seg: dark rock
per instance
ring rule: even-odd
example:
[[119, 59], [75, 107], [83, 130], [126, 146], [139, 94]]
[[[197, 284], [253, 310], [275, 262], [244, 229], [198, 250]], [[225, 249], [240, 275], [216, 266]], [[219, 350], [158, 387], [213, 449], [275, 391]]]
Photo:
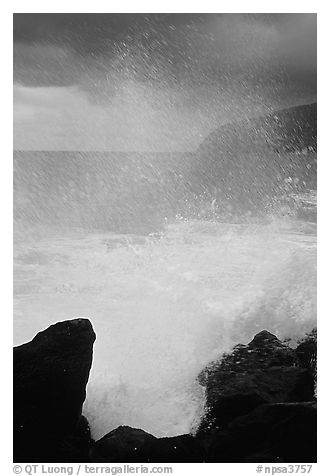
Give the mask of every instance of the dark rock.
[[282, 418], [275, 415], [277, 422], [274, 426], [272, 432], [267, 437], [266, 446], [272, 450], [273, 454], [277, 454], [281, 456], [285, 462], [317, 462], [317, 420], [316, 403], [308, 407], [302, 407], [288, 408], [288, 414]]
[[213, 433], [207, 456], [207, 462], [297, 462], [316, 462], [316, 402], [311, 402], [303, 403], [282, 403], [262, 405], [247, 415], [238, 418], [232, 421], [225, 430], [219, 430]]
[[86, 319], [75, 319], [68, 321], [60, 322], [37, 334], [32, 341], [14, 348], [14, 462], [20, 462], [24, 461], [53, 462], [63, 461], [64, 455], [58, 450], [63, 446], [66, 438], [73, 436], [82, 424], [81, 415], [82, 407], [86, 394], [86, 388], [92, 361], [92, 352], [95, 335], [91, 323]]
[[91, 437], [90, 428], [88, 421], [84, 416], [81, 416], [76, 431], [60, 440], [55, 441], [51, 441], [53, 454], [55, 455], [60, 462], [80, 463], [85, 462], [89, 462], [89, 452], [93, 441]]
[[294, 351], [279, 340], [276, 336], [265, 330], [263, 330], [256, 335], [248, 345], [239, 344], [234, 347], [232, 352], [223, 356], [220, 360], [210, 363], [199, 376], [199, 380], [200, 384], [205, 386], [214, 373], [218, 371], [224, 371], [241, 372], [267, 368], [274, 366], [292, 366], [295, 362], [295, 358]]
[[214, 389], [211, 396], [213, 404], [211, 414], [216, 420], [216, 424], [222, 426], [236, 417], [248, 413], [262, 403], [291, 402], [307, 401], [313, 399], [314, 393], [314, 384], [312, 376], [307, 370], [294, 367], [271, 367], [267, 371], [261, 370], [256, 370], [250, 373], [246, 373], [230, 374], [223, 388]]
[[264, 348], [267, 350], [269, 349], [270, 351], [275, 348], [284, 348], [284, 346], [277, 337], [273, 334], [266, 330], [264, 330], [256, 334], [252, 340], [248, 345], [251, 348], [261, 349]]
[[303, 338], [295, 350], [295, 354], [299, 365], [304, 368], [310, 369], [316, 382], [317, 366], [317, 331], [315, 327], [314, 329]]
[[95, 443], [91, 451], [90, 458], [91, 462], [150, 462], [153, 449], [153, 445], [157, 439], [152, 435], [140, 429], [132, 428], [128, 426], [120, 426], [107, 434]]
[[189, 462], [204, 462], [204, 452], [198, 441], [192, 436], [188, 434], [173, 437], [157, 438], [141, 429], [137, 429], [126, 426], [120, 426], [106, 435], [94, 444], [90, 454], [90, 460], [93, 462], [130, 462], [134, 463], [143, 462], [157, 462], [161, 463], [168, 462], [176, 462], [180, 463]]
[[249, 344], [236, 346], [231, 354], [226, 355], [218, 362], [212, 364], [202, 372], [199, 378], [200, 383], [206, 387], [207, 416], [201, 427], [201, 431], [206, 431], [210, 426], [214, 427], [223, 426], [238, 416], [248, 413], [261, 404], [281, 402], [297, 402], [313, 400], [314, 396], [314, 383], [312, 374], [309, 370], [295, 366], [295, 358], [294, 351], [282, 343], [272, 334], [267, 331], [263, 331], [257, 334]]
[[152, 462], [158, 462], [163, 463], [167, 462], [178, 463], [186, 463], [201, 462], [205, 461], [205, 457], [203, 449], [196, 438], [189, 434], [179, 435], [179, 436], [157, 439], [153, 446]]

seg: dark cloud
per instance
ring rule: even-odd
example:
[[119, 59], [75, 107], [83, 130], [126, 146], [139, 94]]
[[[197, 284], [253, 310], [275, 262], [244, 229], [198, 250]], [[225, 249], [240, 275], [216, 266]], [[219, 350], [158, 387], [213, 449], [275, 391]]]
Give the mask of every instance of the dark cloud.
[[184, 26], [188, 24], [202, 24], [206, 21], [207, 15], [183, 14], [65, 14], [52, 14], [14, 14], [14, 42], [21, 42], [33, 44], [38, 43], [46, 43], [69, 47], [81, 56], [98, 55], [116, 53], [116, 44], [122, 42], [139, 41], [141, 47], [145, 47], [149, 40], [153, 42], [153, 35], [166, 36], [172, 27]]
[[106, 38], [113, 40], [117, 40], [122, 38], [138, 29], [148, 28], [150, 24], [160, 27], [167, 25], [172, 25], [176, 26], [193, 22], [198, 23], [204, 23], [209, 16], [215, 16], [208, 14], [159, 14], [127, 13], [123, 14], [119, 13], [80, 13], [76, 14], [62, 13], [40, 13], [36, 14], [16, 13], [14, 16], [14, 41], [40, 41], [46, 39], [51, 39], [55, 40], [59, 34], [65, 41], [84, 37], [96, 44], [102, 45], [103, 39]]
[[[309, 83], [316, 69], [316, 15], [305, 14], [93, 14], [14, 14], [14, 69], [15, 79], [31, 84], [69, 84], [94, 74], [98, 77], [120, 73], [140, 81], [155, 81], [171, 83], [207, 83], [219, 80], [223, 82], [235, 80], [240, 76], [254, 82], [268, 80], [281, 74], [282, 78], [298, 80], [302, 84], [305, 75]], [[50, 47], [49, 55], [44, 49]]]
[[[42, 131], [44, 143], [61, 143], [60, 148], [74, 147], [83, 140], [86, 148], [96, 147], [103, 142], [103, 148], [152, 148], [152, 143], [157, 150], [185, 150], [197, 146], [204, 136], [221, 123], [244, 116], [257, 114], [275, 108], [315, 101], [316, 89], [316, 14], [14, 14], [14, 81], [17, 85], [16, 108], [16, 120], [21, 144], [38, 142]], [[52, 101], [46, 102], [47, 95], [51, 96]], [[55, 140], [53, 130], [59, 130]]]

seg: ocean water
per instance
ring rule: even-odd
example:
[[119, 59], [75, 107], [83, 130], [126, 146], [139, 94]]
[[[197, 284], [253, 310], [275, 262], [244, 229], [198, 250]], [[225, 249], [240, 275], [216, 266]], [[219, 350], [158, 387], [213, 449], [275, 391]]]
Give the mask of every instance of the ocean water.
[[170, 436], [191, 431], [197, 426], [204, 412], [204, 393], [195, 378], [206, 364], [239, 342], [246, 343], [260, 330], [267, 329], [282, 338], [298, 339], [316, 325], [316, 190], [298, 190], [287, 187], [296, 179], [286, 180], [284, 189], [291, 200], [273, 200], [280, 205], [264, 210], [261, 219], [245, 213], [241, 220], [220, 216], [216, 199], [201, 198], [198, 212], [198, 200], [191, 195], [192, 184], [188, 156], [154, 157], [127, 156], [101, 157], [97, 154], [17, 153], [14, 157], [14, 239], [14, 328], [15, 344], [23, 343], [53, 322], [82, 316], [90, 318], [97, 336], [84, 411], [91, 424], [93, 436], [97, 438], [119, 425], [139, 427], [158, 436]]

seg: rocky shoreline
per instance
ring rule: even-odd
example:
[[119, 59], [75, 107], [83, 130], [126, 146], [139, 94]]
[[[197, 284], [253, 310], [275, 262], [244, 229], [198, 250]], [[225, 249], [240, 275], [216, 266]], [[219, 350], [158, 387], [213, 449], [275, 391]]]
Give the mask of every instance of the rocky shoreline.
[[75, 319], [57, 323], [39, 333], [30, 342], [14, 348], [14, 462], [60, 462], [64, 463], [81, 462], [158, 463], [173, 462], [302, 462], [306, 463], [317, 462], [316, 401], [315, 392], [316, 370], [316, 331], [311, 332], [294, 350], [267, 331], [259, 332], [248, 345], [237, 345], [232, 352], [211, 363], [198, 376], [199, 384], [205, 387], [207, 411], [196, 434], [189, 434], [166, 438], [157, 438], [141, 429], [121, 426], [109, 432], [96, 442], [92, 439], [89, 424], [82, 411], [93, 355], [93, 345], [96, 337], [89, 319]]

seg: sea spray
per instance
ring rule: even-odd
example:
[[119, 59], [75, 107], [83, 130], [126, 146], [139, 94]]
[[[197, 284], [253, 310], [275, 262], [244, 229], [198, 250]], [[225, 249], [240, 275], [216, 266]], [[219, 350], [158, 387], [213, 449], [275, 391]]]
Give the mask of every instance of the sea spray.
[[171, 436], [193, 430], [203, 414], [204, 394], [196, 379], [201, 369], [210, 361], [239, 342], [247, 342], [257, 332], [265, 328], [281, 337], [298, 337], [312, 328], [316, 321], [316, 249], [315, 224], [278, 219], [266, 225], [233, 225], [198, 220], [173, 222], [160, 236], [141, 237], [130, 235], [80, 233], [49, 237], [22, 247], [16, 246], [16, 281], [19, 285], [15, 301], [15, 335], [17, 342], [23, 342], [52, 322], [81, 315], [91, 318], [97, 337], [92, 368], [84, 411], [91, 424], [93, 436], [97, 438], [119, 425], [124, 424], [141, 428], [158, 436]]

